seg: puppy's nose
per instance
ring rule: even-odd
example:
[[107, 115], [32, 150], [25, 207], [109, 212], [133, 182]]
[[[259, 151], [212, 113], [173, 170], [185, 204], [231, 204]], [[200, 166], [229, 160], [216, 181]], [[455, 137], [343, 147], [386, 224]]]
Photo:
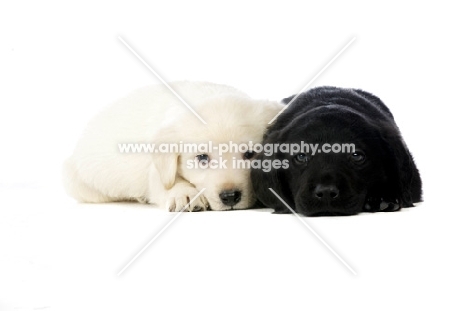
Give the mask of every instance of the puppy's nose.
[[339, 195], [339, 191], [337, 187], [333, 185], [324, 185], [318, 184], [320, 185], [317, 185], [314, 191], [314, 194], [317, 199], [322, 200], [326, 200], [337, 199]]
[[237, 190], [231, 190], [229, 191], [222, 191], [219, 195], [220, 198], [223, 204], [229, 206], [233, 206], [237, 204], [241, 199], [241, 192]]

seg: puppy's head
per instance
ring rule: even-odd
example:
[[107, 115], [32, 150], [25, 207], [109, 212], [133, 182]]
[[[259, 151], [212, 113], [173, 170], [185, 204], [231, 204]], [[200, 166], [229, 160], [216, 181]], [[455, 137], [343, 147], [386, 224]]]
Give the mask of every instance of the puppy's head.
[[288, 169], [279, 169], [268, 172], [253, 169], [252, 177], [256, 194], [262, 202], [278, 211], [285, 210], [283, 205], [267, 188], [271, 188], [278, 194], [296, 211], [308, 216], [315, 215], [352, 215], [364, 210], [375, 211], [390, 209], [395, 210], [420, 200], [420, 184], [419, 175], [413, 161], [396, 128], [392, 123], [385, 126], [349, 109], [328, 106], [317, 108], [302, 114], [283, 127], [270, 131], [264, 142], [290, 145], [304, 142], [316, 146], [316, 150], [300, 151], [293, 154], [280, 152], [268, 156], [264, 153], [257, 155], [260, 160], [286, 160], [289, 164]]
[[252, 206], [255, 200], [250, 179], [250, 172], [248, 163], [254, 154], [253, 150], [244, 148], [250, 144], [261, 143], [267, 124], [284, 106], [276, 102], [255, 100], [242, 96], [215, 96], [196, 103], [195, 110], [208, 124], [204, 124], [191, 113], [183, 109], [177, 113], [177, 121], [170, 121], [161, 128], [155, 136], [158, 144], [179, 144], [178, 151], [163, 154], [159, 153], [154, 155], [154, 164], [160, 173], [161, 181], [166, 189], [170, 189], [176, 181], [182, 179], [189, 182], [199, 190], [205, 188], [203, 194], [209, 203], [210, 209], [215, 210], [244, 209]]

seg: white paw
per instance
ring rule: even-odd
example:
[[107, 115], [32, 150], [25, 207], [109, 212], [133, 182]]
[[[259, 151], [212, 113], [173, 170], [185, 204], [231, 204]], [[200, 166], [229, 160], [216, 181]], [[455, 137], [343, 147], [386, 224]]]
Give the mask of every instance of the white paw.
[[188, 185], [176, 185], [168, 192], [168, 198], [166, 202], [166, 209], [171, 212], [179, 212], [184, 211], [188, 212], [203, 211], [207, 210], [209, 204], [206, 198], [201, 194], [197, 197], [200, 191], [193, 187]]
[[147, 204], [149, 202], [147, 198], [145, 197], [139, 197], [135, 198], [137, 202], [144, 204]]

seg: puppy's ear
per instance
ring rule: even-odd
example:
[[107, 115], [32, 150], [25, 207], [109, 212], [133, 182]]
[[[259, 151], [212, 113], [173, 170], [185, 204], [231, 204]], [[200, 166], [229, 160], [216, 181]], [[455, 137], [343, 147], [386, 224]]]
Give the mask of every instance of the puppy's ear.
[[254, 159], [254, 161], [258, 161], [255, 166], [251, 168], [251, 179], [254, 193], [259, 201], [266, 207], [275, 209], [275, 213], [291, 213], [289, 209], [284, 204], [270, 189], [271, 189], [292, 208], [294, 207], [291, 196], [287, 190], [287, 185], [288, 181], [284, 175], [284, 169], [276, 169], [271, 166], [271, 170], [268, 171], [269, 166], [262, 165], [262, 163], [272, 163], [275, 157], [273, 156], [267, 156], [260, 152]]
[[157, 170], [159, 174], [161, 182], [167, 190], [174, 186], [177, 174], [178, 162], [178, 154], [174, 153], [157, 153], [153, 158], [153, 163]]
[[[157, 170], [159, 174], [161, 182], [167, 190], [174, 186], [176, 180], [178, 168], [179, 153], [171, 152], [159, 152], [153, 155], [153, 164]], [[154, 137], [154, 141], [157, 146], [157, 148], [161, 151], [161, 144], [170, 144], [179, 141], [177, 133], [173, 126], [169, 125], [158, 130]]]
[[413, 203], [422, 202], [422, 184], [419, 172], [415, 164], [412, 156], [399, 132], [391, 136], [387, 136], [385, 139], [387, 146], [388, 157], [387, 159], [386, 168], [388, 179], [388, 185], [389, 189], [397, 199], [401, 207], [410, 207], [414, 206]]
[[290, 96], [281, 100], [281, 103], [285, 104], [289, 104], [291, 100], [295, 97], [297, 96], [295, 95], [291, 95], [293, 96]]

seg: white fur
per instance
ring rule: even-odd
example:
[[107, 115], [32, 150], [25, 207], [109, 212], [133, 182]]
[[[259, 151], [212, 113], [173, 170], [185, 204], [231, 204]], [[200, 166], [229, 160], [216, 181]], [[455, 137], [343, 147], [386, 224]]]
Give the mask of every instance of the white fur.
[[[245, 94], [231, 87], [209, 83], [195, 82], [177, 82], [170, 85], [207, 122], [206, 126], [197, 118], [163, 85], [150, 86], [138, 90], [119, 100], [96, 116], [88, 125], [73, 154], [64, 164], [64, 183], [68, 194], [81, 202], [89, 202], [136, 201], [156, 204], [172, 211], [181, 211], [184, 207], [203, 188], [207, 189], [186, 210], [190, 211], [207, 209], [208, 204], [212, 210], [223, 210], [231, 208], [222, 203], [218, 196], [221, 191], [237, 189], [242, 192], [241, 201], [232, 207], [236, 209], [248, 208], [254, 202], [248, 169], [234, 169], [228, 165], [228, 169], [187, 169], [186, 161], [195, 158], [197, 154], [119, 153], [118, 143], [190, 143], [213, 141], [213, 146], [231, 141], [235, 143], [260, 143], [268, 122], [280, 111], [283, 105], [275, 102], [251, 99]], [[221, 155], [225, 159], [243, 159], [240, 152]], [[218, 153], [209, 154], [212, 159], [218, 159]]]

